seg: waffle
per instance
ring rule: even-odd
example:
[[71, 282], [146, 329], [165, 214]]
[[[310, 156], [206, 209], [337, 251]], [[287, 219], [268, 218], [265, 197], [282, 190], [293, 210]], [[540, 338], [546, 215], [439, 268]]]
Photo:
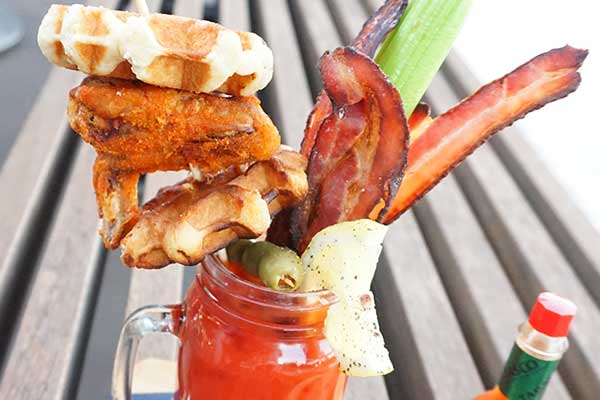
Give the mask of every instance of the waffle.
[[188, 266], [197, 264], [203, 257], [225, 247], [231, 242], [240, 238], [257, 238], [267, 230], [272, 217], [285, 208], [295, 205], [305, 196], [308, 189], [305, 172], [306, 159], [300, 154], [283, 147], [269, 160], [257, 162], [233, 179], [228, 172], [209, 183], [198, 182], [191, 177], [177, 184], [160, 190], [156, 197], [143, 206], [139, 220], [121, 242], [122, 260], [126, 266], [144, 268], [160, 268], [174, 261]]
[[84, 72], [91, 75], [106, 76], [128, 79], [138, 79], [150, 84], [200, 93], [219, 92], [234, 95], [248, 96], [265, 87], [271, 80], [273, 69], [273, 59], [272, 52], [261, 38], [253, 33], [232, 31], [212, 22], [162, 14], [139, 15], [135, 13], [111, 10], [99, 7], [52, 5], [43, 20], [38, 32], [38, 45], [49, 61], [59, 66]]

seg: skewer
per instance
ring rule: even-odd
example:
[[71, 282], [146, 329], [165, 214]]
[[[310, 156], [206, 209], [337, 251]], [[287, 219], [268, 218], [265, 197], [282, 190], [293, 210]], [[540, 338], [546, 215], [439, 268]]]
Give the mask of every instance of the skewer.
[[136, 4], [136, 7], [139, 13], [143, 15], [149, 15], [150, 13], [148, 6], [145, 0], [135, 0]]

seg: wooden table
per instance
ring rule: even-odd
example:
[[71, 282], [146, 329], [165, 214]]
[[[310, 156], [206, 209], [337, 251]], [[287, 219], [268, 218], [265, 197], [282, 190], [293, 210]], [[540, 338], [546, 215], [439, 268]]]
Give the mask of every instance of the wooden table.
[[[551, 382], [545, 399], [598, 399], [600, 384], [600, 237], [575, 207], [516, 129], [511, 128], [482, 148], [391, 228], [374, 284], [382, 327], [396, 370], [385, 378], [351, 379], [346, 399], [467, 399], [496, 383], [515, 336], [517, 325], [524, 320], [538, 292], [552, 290], [575, 301], [580, 308], [571, 336], [571, 347]], [[96, 208], [90, 180], [94, 153], [71, 132], [65, 118], [66, 93], [83, 78], [79, 73], [53, 68], [0, 174], [3, 195], [0, 201], [0, 253], [1, 399], [106, 399], [109, 391], [112, 362], [120, 325], [125, 315], [142, 304], [179, 302], [195, 271], [175, 265], [158, 272], [122, 268], [117, 254], [104, 250], [97, 234]], [[285, 141], [298, 148], [307, 114], [321, 85], [315, 66], [323, 51], [348, 43], [380, 0], [220, 0], [217, 7], [201, 0], [149, 0], [152, 9], [215, 20], [233, 28], [257, 31], [275, 51], [275, 79], [261, 95], [264, 106], [279, 127]], [[457, 55], [451, 54], [425, 96], [436, 112], [445, 110], [478, 86]], [[144, 340], [138, 359], [145, 366], [174, 361], [177, 343], [167, 336]], [[150, 199], [159, 187], [175, 181], [181, 174], [152, 174], [144, 180], [143, 196]], [[160, 375], [165, 387], [174, 386], [173, 368], [165, 367]], [[128, 8], [128, 1], [98, 0], [89, 3]], [[147, 381], [156, 368], [141, 368], [135, 382]]]

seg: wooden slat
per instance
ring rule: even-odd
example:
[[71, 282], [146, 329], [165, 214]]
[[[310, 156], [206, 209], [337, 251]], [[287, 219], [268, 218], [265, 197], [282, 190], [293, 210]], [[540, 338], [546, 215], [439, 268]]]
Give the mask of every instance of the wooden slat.
[[23, 312], [24, 316], [17, 330], [11, 353], [6, 365], [0, 386], [0, 399], [45, 399], [64, 398], [73, 388], [78, 359], [84, 339], [85, 329], [101, 270], [100, 263], [103, 250], [97, 231], [96, 207], [94, 195], [91, 189], [91, 172], [95, 155], [92, 149], [86, 146], [80, 146], [72, 175], [55, 221], [25, 308]]
[[[159, 12], [162, 2], [162, 0], [145, 0], [146, 3], [150, 12], [150, 13]], [[127, 7], [128, 10], [136, 12], [140, 12], [139, 11], [136, 7], [135, 0], [129, 0]]]
[[74, 148], [71, 144], [75, 139], [67, 129], [65, 113], [68, 90], [81, 80], [81, 74], [57, 68], [53, 68], [37, 100], [18, 135], [10, 153], [2, 167], [0, 174], [0, 187], [10, 190], [10, 195], [5, 195], [0, 198], [0, 231], [2, 235], [0, 242], [0, 321], [4, 321], [5, 317], [15, 305], [13, 299], [15, 288], [23, 287], [16, 282], [25, 279], [32, 269], [32, 262], [43, 241], [45, 228], [51, 220], [53, 213], [51, 200], [60, 192], [62, 182], [55, 180], [64, 174], [68, 165], [63, 162], [68, 155], [64, 153], [65, 149]]
[[[514, 343], [518, 324], [526, 320], [526, 314], [491, 246], [485, 236], [453, 176], [448, 176], [415, 207], [415, 213], [423, 229], [425, 237], [454, 308], [468, 341], [474, 358], [486, 387], [491, 388], [498, 382], [505, 361]], [[543, 399], [571, 399], [560, 377], [556, 376], [552, 380]]]
[[433, 262], [427, 250], [413, 214], [408, 211], [391, 227], [384, 245], [384, 260], [375, 278], [375, 290], [379, 300], [377, 304], [384, 335], [397, 371], [386, 377], [391, 398], [424, 399], [467, 399], [484, 390], [479, 375]]
[[274, 78], [265, 91], [270, 114], [276, 123], [285, 142], [296, 149], [299, 149], [303, 134], [304, 126], [309, 112], [312, 107], [312, 97], [306, 82], [306, 76], [303, 66], [298, 41], [295, 35], [293, 23], [286, 0], [254, 0], [258, 26], [253, 28], [264, 38], [271, 48], [274, 54]]
[[[553, 291], [574, 301], [580, 309], [572, 331], [571, 349], [566, 353], [559, 370], [572, 395], [578, 399], [593, 399], [600, 390], [600, 366], [595, 355], [600, 354], [600, 341], [597, 334], [600, 330], [600, 312], [593, 300], [538, 218], [525, 197], [490, 146], [483, 146], [456, 170], [456, 175], [461, 186], [504, 267], [523, 304], [529, 309], [540, 292], [546, 290]], [[457, 95], [444, 79], [435, 80], [430, 89], [435, 109], [445, 109], [458, 101]]]
[[569, 195], [550, 173], [539, 157], [521, 135], [517, 129], [507, 129], [506, 133], [491, 142], [500, 157], [504, 160], [504, 164], [518, 183], [547, 229], [561, 248], [565, 256], [576, 270], [581, 280], [595, 299], [596, 303], [600, 305], [600, 240], [600, 236]]
[[367, 378], [349, 377], [344, 397], [344, 400], [386, 400], [390, 398], [387, 392], [383, 378], [379, 377], [369, 377]]
[[[518, 184], [540, 218], [580, 277], [586, 287], [594, 297], [597, 304], [600, 304], [600, 235], [575, 204], [567, 193], [552, 175], [531, 146], [526, 141], [517, 128], [511, 127], [492, 141], [492, 145]], [[480, 85], [456, 53], [451, 53], [445, 63], [444, 70], [452, 79], [451, 83], [455, 90], [463, 97]]]
[[328, 50], [332, 50], [341, 45], [342, 41], [324, 1], [322, 0], [316, 0], [308, 2], [301, 0], [290, 0], [289, 2], [294, 18], [294, 22], [298, 32], [298, 38], [303, 50], [305, 65], [310, 82], [311, 87], [313, 91], [313, 96], [317, 94], [321, 87], [321, 82], [318, 67], [318, 63], [319, 59], [324, 52]]
[[242, 31], [251, 31], [250, 20], [250, 7], [248, 1], [244, 0], [219, 0], [219, 22], [223, 25], [231, 29]]

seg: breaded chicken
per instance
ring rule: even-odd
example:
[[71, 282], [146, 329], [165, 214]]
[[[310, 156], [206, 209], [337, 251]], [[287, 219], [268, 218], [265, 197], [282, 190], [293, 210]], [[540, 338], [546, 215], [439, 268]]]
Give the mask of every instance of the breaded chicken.
[[122, 238], [128, 233], [138, 220], [139, 216], [138, 203], [138, 193], [137, 188], [140, 174], [136, 173], [120, 172], [111, 169], [110, 160], [99, 154], [94, 164], [93, 175], [93, 182], [98, 210], [98, 215], [101, 220], [100, 234], [103, 239], [106, 248], [113, 249], [117, 248]]
[[116, 171], [147, 173], [157, 171], [189, 169], [191, 165], [200, 169], [203, 173], [214, 174], [231, 166], [269, 159], [279, 147], [280, 139], [277, 129], [262, 108], [257, 97], [226, 97], [214, 95], [198, 94], [172, 89], [161, 88], [139, 82], [112, 78], [88, 77], [77, 87], [71, 90], [68, 108], [69, 121], [72, 127], [82, 138], [110, 160], [111, 168]]

